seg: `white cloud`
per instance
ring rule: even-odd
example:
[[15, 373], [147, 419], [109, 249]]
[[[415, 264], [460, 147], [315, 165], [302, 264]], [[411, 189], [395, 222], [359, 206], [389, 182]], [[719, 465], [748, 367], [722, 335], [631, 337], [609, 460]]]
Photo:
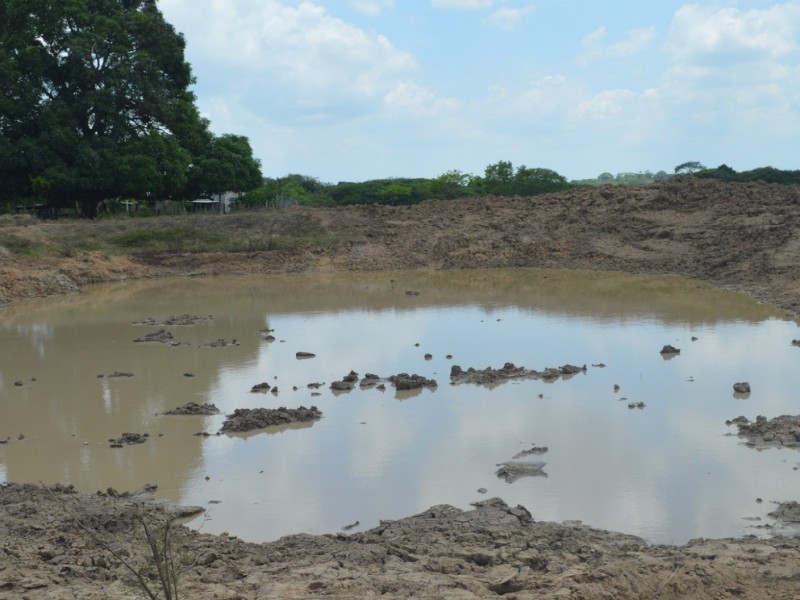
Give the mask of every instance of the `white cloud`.
[[639, 53], [649, 48], [657, 36], [655, 27], [638, 28], [628, 31], [623, 39], [609, 44], [606, 39], [607, 35], [607, 30], [605, 26], [601, 26], [583, 38], [582, 43], [585, 50], [579, 58], [579, 63], [584, 64], [604, 59], [612, 59]]
[[497, 10], [486, 18], [485, 22], [490, 25], [505, 30], [513, 30], [517, 28], [525, 18], [534, 11], [534, 7], [512, 8], [504, 7]]
[[797, 32], [800, 25], [800, 2], [795, 0], [766, 9], [755, 9], [744, 11], [731, 7], [720, 8], [695, 4], [685, 5], [676, 11], [669, 35], [669, 47], [674, 57], [680, 61], [699, 63], [739, 62], [756, 60], [775, 60], [797, 51]]
[[395, 3], [394, 0], [351, 0], [350, 4], [353, 9], [359, 12], [372, 16], [378, 16], [385, 10], [394, 8]]
[[576, 118], [603, 119], [607, 119], [622, 116], [627, 105], [637, 100], [638, 96], [635, 92], [625, 89], [619, 90], [608, 90], [598, 93], [578, 104], [574, 112]]
[[431, 6], [434, 8], [457, 9], [464, 10], [472, 10], [484, 8], [489, 8], [493, 6], [495, 0], [431, 0]]
[[200, 54], [208, 75], [220, 81], [222, 86], [268, 88], [272, 95], [278, 93], [283, 97], [296, 95], [297, 106], [318, 107], [346, 100], [350, 102], [379, 101], [398, 79], [406, 78], [417, 69], [414, 57], [396, 48], [385, 36], [359, 28], [329, 14], [323, 6], [307, 1], [295, 6], [273, 1], [256, 1], [229, 3], [218, 0], [201, 0], [195, 3], [184, 0], [166, 0], [164, 11], [182, 12], [181, 22], [192, 21], [193, 36], [189, 42], [191, 53]]
[[416, 117], [447, 116], [452, 117], [454, 113], [461, 109], [462, 105], [459, 100], [452, 98], [438, 98], [432, 90], [410, 82], [399, 82], [384, 98], [384, 105], [391, 113], [404, 113]]

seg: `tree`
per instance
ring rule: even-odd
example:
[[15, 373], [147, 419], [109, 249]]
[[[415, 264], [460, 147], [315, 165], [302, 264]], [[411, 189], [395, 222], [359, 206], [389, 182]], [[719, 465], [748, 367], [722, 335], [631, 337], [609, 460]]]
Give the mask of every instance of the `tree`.
[[497, 163], [487, 166], [485, 170], [485, 175], [483, 179], [483, 188], [485, 193], [497, 195], [509, 195], [513, 193], [514, 181], [514, 172], [512, 163], [509, 161], [499, 161]]
[[466, 196], [468, 192], [468, 188], [472, 178], [469, 174], [465, 174], [458, 170], [450, 170], [431, 181], [431, 191], [434, 196], [445, 199], [451, 199]]
[[189, 173], [190, 187], [196, 194], [219, 194], [227, 191], [242, 192], [252, 190], [261, 184], [262, 180], [260, 161], [254, 158], [248, 137], [229, 134], [225, 134], [218, 137], [214, 137], [192, 166]]
[[690, 161], [677, 165], [674, 170], [674, 174], [692, 174], [698, 171], [706, 169], [706, 167], [701, 163], [697, 161]]
[[[11, 161], [0, 174], [20, 195], [31, 191], [29, 182], [40, 176], [48, 182], [52, 200], [62, 203], [80, 202], [86, 216], [93, 217], [101, 199], [125, 193], [145, 194], [155, 184], [157, 193], [167, 193], [164, 169], [158, 177], [159, 165], [169, 172], [187, 157], [177, 150], [178, 146], [193, 155], [208, 143], [207, 123], [199, 117], [193, 93], [187, 89], [193, 82], [190, 65], [184, 60], [185, 41], [163, 17], [153, 0], [0, 0], [0, 137], [15, 150]], [[160, 157], [148, 165], [147, 152], [158, 146]]]
[[535, 195], [545, 193], [551, 193], [570, 187], [565, 177], [552, 170], [544, 168], [528, 168], [523, 165], [518, 168], [514, 177], [514, 193], [518, 195]]

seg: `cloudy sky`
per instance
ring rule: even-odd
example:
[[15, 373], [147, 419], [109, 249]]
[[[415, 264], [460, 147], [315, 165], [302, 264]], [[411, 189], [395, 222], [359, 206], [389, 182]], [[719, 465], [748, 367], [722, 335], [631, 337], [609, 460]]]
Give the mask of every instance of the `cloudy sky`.
[[726, 0], [695, 2], [622, 0], [161, 0], [159, 5], [167, 20], [187, 37], [187, 58], [194, 68], [199, 107], [216, 132], [247, 135], [267, 177], [299, 172], [331, 183], [387, 177], [434, 177], [452, 169], [478, 175], [496, 161], [554, 169], [570, 179], [593, 177], [605, 171], [671, 170], [681, 162], [692, 160], [744, 170], [766, 165], [797, 170], [800, 133], [800, 1]]

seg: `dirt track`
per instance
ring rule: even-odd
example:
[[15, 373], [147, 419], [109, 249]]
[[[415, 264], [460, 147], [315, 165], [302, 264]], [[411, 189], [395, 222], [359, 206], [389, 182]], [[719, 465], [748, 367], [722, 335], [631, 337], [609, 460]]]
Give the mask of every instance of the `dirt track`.
[[[307, 271], [521, 267], [613, 270], [652, 274], [677, 274], [707, 280], [800, 313], [800, 188], [758, 184], [735, 185], [681, 178], [650, 187], [585, 189], [529, 199], [485, 199], [426, 203], [411, 207], [353, 207], [331, 210], [300, 209], [208, 218], [232, 235], [244, 228], [268, 228], [290, 239], [297, 224], [313, 224], [319, 243], [279, 251], [223, 254], [106, 255], [96, 252], [63, 257], [14, 257], [0, 247], [0, 302], [78, 291], [87, 282], [186, 274], [259, 273]], [[449, 507], [434, 507], [422, 514], [352, 535], [288, 537], [270, 544], [249, 544], [223, 536], [206, 536], [179, 528], [176, 541], [191, 564], [182, 580], [184, 598], [494, 598], [588, 598], [625, 600], [687, 598], [800, 598], [800, 541], [796, 539], [697, 540], [682, 547], [648, 546], [640, 539], [572, 524], [538, 523], [524, 510], [491, 503], [468, 513]], [[137, 598], [122, 567], [67, 516], [56, 498], [35, 487], [11, 485], [0, 488], [0, 598]], [[136, 560], [143, 547], [131, 520], [136, 508], [128, 499], [57, 493], [77, 514]], [[21, 223], [11, 220], [0, 224], [0, 232], [45, 239], [70, 223]], [[113, 227], [113, 221], [99, 221], [89, 227]]]

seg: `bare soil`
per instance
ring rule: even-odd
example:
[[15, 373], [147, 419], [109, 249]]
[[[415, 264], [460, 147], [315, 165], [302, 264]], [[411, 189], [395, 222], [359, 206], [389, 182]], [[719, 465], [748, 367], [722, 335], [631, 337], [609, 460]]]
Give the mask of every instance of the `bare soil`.
[[[800, 188], [791, 186], [736, 184], [681, 178], [642, 188], [601, 187], [532, 198], [488, 198], [426, 203], [409, 207], [364, 206], [335, 209], [298, 208], [225, 216], [164, 217], [155, 224], [142, 219], [42, 223], [18, 218], [0, 218], [0, 240], [12, 240], [17, 248], [39, 248], [30, 255], [0, 247], [0, 303], [79, 291], [86, 283], [163, 276], [370, 270], [520, 267], [620, 271], [653, 275], [674, 274], [705, 280], [800, 313]], [[683, 546], [651, 546], [633, 536], [592, 529], [579, 523], [540, 523], [526, 510], [491, 499], [467, 512], [445, 505], [359, 533], [321, 536], [295, 535], [267, 544], [250, 544], [232, 537], [204, 535], [179, 526], [173, 542], [187, 568], [181, 578], [182, 597], [202, 599], [311, 598], [566, 598], [622, 600], [696, 598], [794, 599], [800, 596], [800, 541], [796, 538], [694, 540]], [[135, 496], [75, 494], [61, 488], [51, 493], [31, 485], [0, 485], [0, 598], [142, 598], [121, 564], [78, 525], [74, 516], [135, 564], [144, 565], [145, 545], [134, 519], [137, 510], [155, 519], [170, 508]], [[104, 242], [123, 229], [167, 226], [172, 220], [234, 237], [269, 231], [271, 249], [230, 252], [123, 252]], [[98, 248], [80, 251], [80, 238], [100, 240]]]

